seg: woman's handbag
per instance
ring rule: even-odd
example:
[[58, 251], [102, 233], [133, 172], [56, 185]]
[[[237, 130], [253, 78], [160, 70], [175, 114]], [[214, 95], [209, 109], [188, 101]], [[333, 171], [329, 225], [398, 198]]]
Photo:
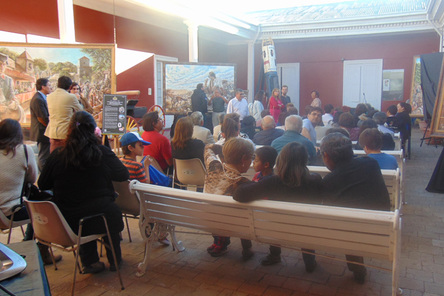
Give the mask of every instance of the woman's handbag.
[[[20, 199], [21, 204], [23, 204], [23, 197], [26, 197], [28, 200], [35, 201], [51, 200], [53, 196], [51, 192], [45, 191], [40, 191], [40, 190], [37, 186], [32, 183], [26, 182], [26, 176], [25, 176]], [[28, 155], [26, 145], [22, 145], [24, 146], [24, 150], [26, 161], [26, 171], [28, 168]]]

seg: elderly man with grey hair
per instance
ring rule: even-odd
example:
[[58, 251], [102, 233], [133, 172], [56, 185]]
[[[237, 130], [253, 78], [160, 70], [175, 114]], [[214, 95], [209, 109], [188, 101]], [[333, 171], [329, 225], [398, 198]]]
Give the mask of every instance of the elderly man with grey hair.
[[291, 142], [297, 142], [303, 145], [307, 150], [309, 157], [310, 162], [314, 161], [316, 157], [316, 150], [312, 142], [303, 136], [301, 135], [302, 127], [302, 118], [297, 115], [289, 115], [285, 120], [285, 131], [283, 135], [272, 142], [271, 146], [276, 149], [278, 153], [280, 152], [285, 145]]
[[382, 150], [395, 150], [394, 133], [392, 130], [388, 128], [384, 125], [387, 119], [387, 115], [383, 112], [376, 112], [373, 116], [373, 120], [376, 122], [378, 130], [384, 135], [382, 137], [383, 141]]
[[276, 124], [273, 117], [269, 115], [268, 115], [263, 118], [261, 123], [262, 131], [259, 132], [254, 135], [253, 142], [257, 145], [271, 145], [272, 142], [277, 138], [283, 135], [284, 134], [284, 130], [280, 129], [276, 129]]
[[203, 127], [204, 121], [203, 114], [199, 111], [195, 111], [189, 116], [192, 120], [194, 125], [192, 138], [198, 139], [202, 141], [205, 145], [210, 144], [214, 144], [215, 142], [213, 137], [209, 129]]
[[[343, 207], [389, 211], [390, 209], [390, 201], [389, 194], [385, 185], [378, 162], [374, 159], [369, 157], [354, 157], [353, 154], [352, 142], [349, 138], [337, 132], [326, 135], [322, 140], [320, 149], [323, 160], [326, 166], [331, 172], [324, 177], [322, 181], [323, 201], [324, 205], [329, 205]], [[349, 270], [353, 272], [355, 281], [362, 284], [365, 280], [366, 274], [366, 270], [364, 266], [351, 263], [347, 263]], [[362, 257], [356, 256], [346, 255], [347, 260], [362, 263], [364, 262]]]

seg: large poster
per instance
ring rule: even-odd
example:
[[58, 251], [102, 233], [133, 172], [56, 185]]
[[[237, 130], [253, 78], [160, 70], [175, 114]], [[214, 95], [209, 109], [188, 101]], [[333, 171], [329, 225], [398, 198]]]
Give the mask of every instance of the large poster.
[[29, 107], [31, 98], [36, 93], [35, 83], [38, 78], [48, 78], [54, 90], [57, 85], [57, 81], [60, 76], [68, 76], [75, 82], [79, 83], [81, 90], [81, 95], [86, 98], [94, 109], [94, 117], [99, 120], [102, 110], [102, 102], [104, 94], [115, 92], [114, 45], [91, 44], [87, 45], [53, 44], [7, 43], [0, 43], [0, 120], [4, 118], [12, 118], [18, 120], [25, 126], [30, 125], [30, 112]]
[[208, 99], [211, 97], [216, 89], [220, 90], [221, 94], [230, 99], [234, 97], [234, 93], [236, 86], [236, 72], [235, 65], [229, 64], [217, 64], [175, 63], [166, 63], [164, 66], [164, 91], [163, 106], [166, 114], [186, 114], [191, 111], [191, 96], [198, 83], [202, 83]]
[[396, 69], [394, 70], [383, 70], [383, 84], [382, 101], [400, 101], [403, 99], [404, 89], [404, 69]]
[[[431, 124], [431, 137], [437, 137], [444, 138], [444, 74], [442, 70], [441, 72], [439, 81], [438, 92], [434, 107], [432, 119]], [[441, 70], [444, 66], [444, 59], [441, 68]]]
[[423, 106], [423, 92], [421, 86], [421, 69], [420, 56], [414, 56], [412, 75], [412, 82], [410, 99], [410, 103], [412, 107], [412, 112], [410, 115], [413, 117], [421, 117], [424, 115]]

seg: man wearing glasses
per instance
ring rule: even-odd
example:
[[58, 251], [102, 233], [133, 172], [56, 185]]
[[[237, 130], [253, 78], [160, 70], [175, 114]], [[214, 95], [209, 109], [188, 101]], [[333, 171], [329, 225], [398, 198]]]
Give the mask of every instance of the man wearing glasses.
[[302, 135], [308, 139], [316, 146], [316, 134], [315, 127], [321, 123], [322, 119], [322, 109], [318, 107], [313, 107], [309, 113], [308, 112], [307, 118], [303, 120], [303, 124]]

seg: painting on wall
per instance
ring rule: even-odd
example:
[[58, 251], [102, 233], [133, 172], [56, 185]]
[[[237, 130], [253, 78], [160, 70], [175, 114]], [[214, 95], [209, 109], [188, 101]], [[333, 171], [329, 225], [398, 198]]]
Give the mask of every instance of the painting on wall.
[[382, 87], [383, 85], [382, 98], [383, 101], [400, 101], [403, 99], [404, 91], [404, 69], [396, 69], [394, 70], [383, 70], [383, 80]]
[[94, 109], [94, 116], [97, 121], [101, 121], [102, 103], [104, 94], [115, 92], [115, 49], [114, 45], [94, 44], [82, 45], [68, 44], [42, 44], [20, 43], [0, 43], [0, 119], [11, 118], [18, 120], [25, 127], [30, 125], [30, 102], [36, 91], [35, 83], [38, 78], [48, 78], [54, 91], [57, 85], [57, 81], [60, 76], [68, 76], [75, 82], [79, 83], [81, 90], [81, 95], [86, 98]]
[[421, 69], [420, 56], [414, 56], [412, 75], [412, 81], [410, 99], [410, 103], [412, 107], [412, 112], [410, 115], [413, 117], [422, 117], [424, 113], [423, 112], [423, 94], [421, 86]]
[[186, 114], [191, 111], [191, 96], [198, 83], [201, 83], [208, 99], [212, 97], [214, 91], [219, 90], [223, 96], [229, 99], [233, 98], [236, 87], [236, 66], [232, 64], [174, 63], [164, 63], [164, 91], [163, 106], [166, 114]]
[[[433, 112], [432, 120], [430, 126], [431, 131], [430, 135], [431, 137], [444, 138], [444, 75], [443, 71], [441, 71], [438, 88], [438, 92], [434, 107]], [[444, 67], [444, 59], [443, 61], [442, 67]]]

